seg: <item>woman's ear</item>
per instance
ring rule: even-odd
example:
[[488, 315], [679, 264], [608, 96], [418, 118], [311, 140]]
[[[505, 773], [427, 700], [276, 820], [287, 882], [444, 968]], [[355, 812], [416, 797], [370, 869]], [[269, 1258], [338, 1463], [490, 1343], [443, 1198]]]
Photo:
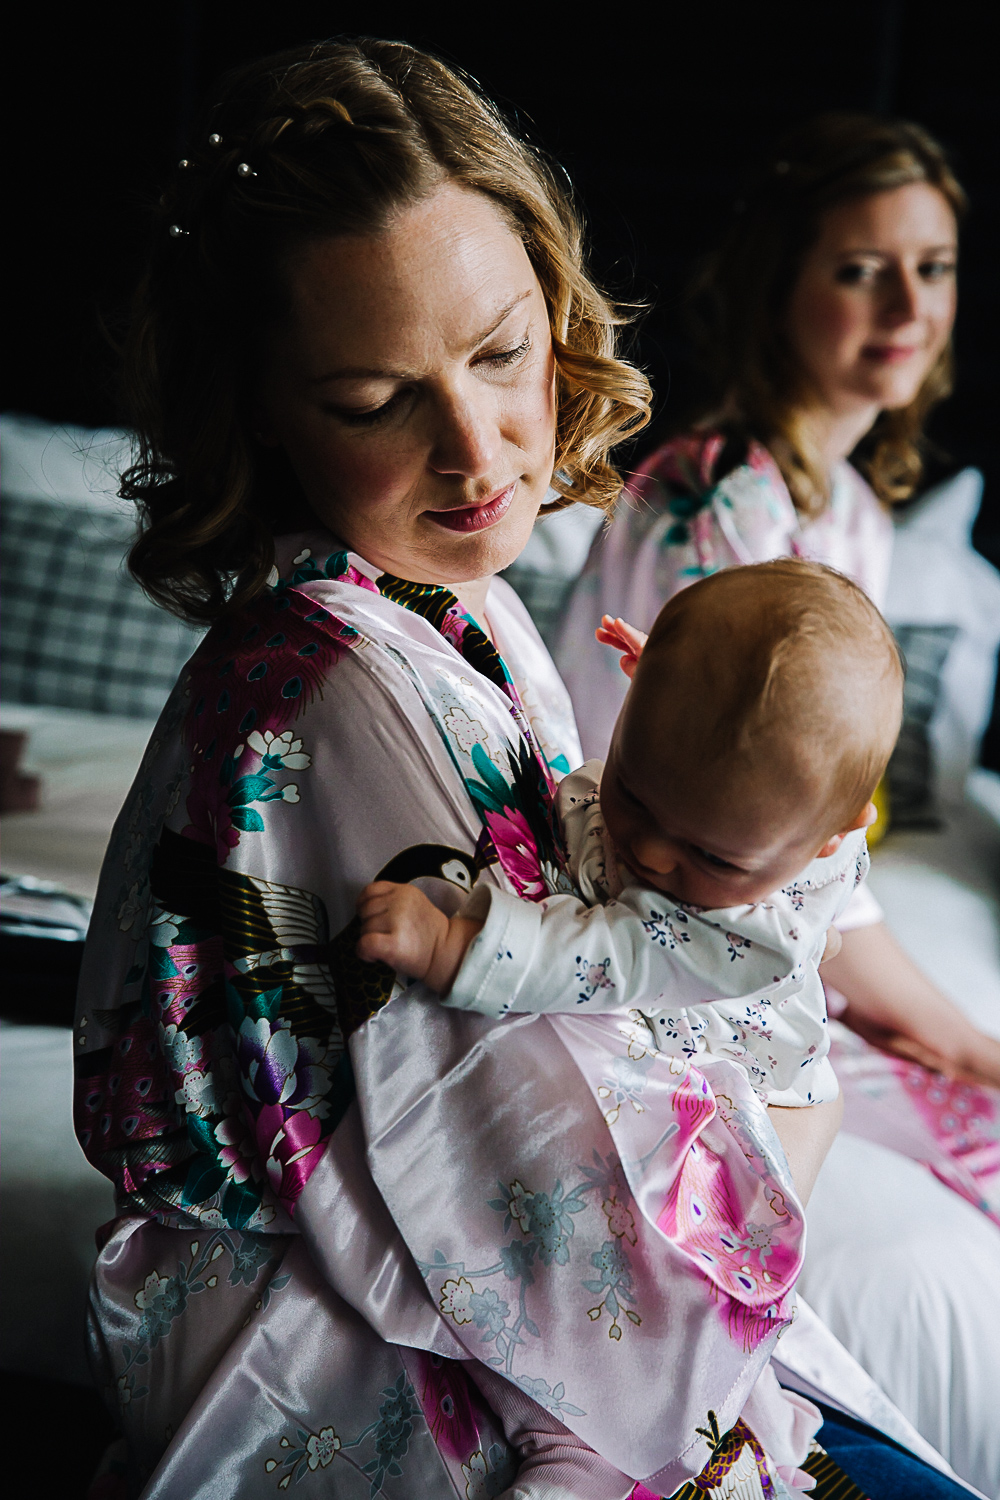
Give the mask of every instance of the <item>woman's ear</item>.
[[837, 851], [847, 834], [858, 829], [869, 827], [877, 821], [878, 812], [873, 802], [869, 801], [851, 824], [839, 833], [831, 837], [818, 852], [815, 857], [820, 858], [828, 857]]

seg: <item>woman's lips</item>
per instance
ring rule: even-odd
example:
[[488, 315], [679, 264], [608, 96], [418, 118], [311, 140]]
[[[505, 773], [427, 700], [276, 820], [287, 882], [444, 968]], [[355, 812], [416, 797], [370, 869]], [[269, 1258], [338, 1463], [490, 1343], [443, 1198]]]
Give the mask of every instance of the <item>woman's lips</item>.
[[481, 504], [445, 510], [437, 510], [424, 512], [432, 521], [445, 528], [456, 532], [467, 533], [480, 531], [494, 525], [507, 511], [512, 501], [516, 487], [516, 482], [499, 493], [491, 497]]
[[910, 359], [920, 351], [918, 346], [873, 346], [864, 347], [863, 353], [865, 357], [875, 362], [889, 365], [903, 363]]

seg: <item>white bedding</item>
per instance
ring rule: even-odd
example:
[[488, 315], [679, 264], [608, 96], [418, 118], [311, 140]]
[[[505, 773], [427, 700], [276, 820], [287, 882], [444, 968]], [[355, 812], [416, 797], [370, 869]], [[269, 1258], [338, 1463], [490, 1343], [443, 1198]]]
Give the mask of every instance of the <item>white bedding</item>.
[[[963, 1476], [989, 1496], [1000, 1496], [1000, 1422], [996, 1418], [1000, 1375], [1000, 1229], [917, 1164], [879, 1146], [842, 1133], [822, 1169], [809, 1208], [809, 1239], [801, 1289], [813, 1308], [914, 1425]], [[892, 833], [874, 855], [870, 882], [898, 939], [914, 958], [981, 1028], [1000, 1037], [1000, 776], [978, 770], [970, 777], [966, 806], [953, 810], [942, 831]]]
[[[83, 1351], [83, 1321], [88, 1281], [95, 1254], [94, 1230], [115, 1214], [112, 1184], [87, 1163], [72, 1127], [72, 1032], [66, 1028], [0, 1023], [0, 1274], [5, 1293], [0, 1306], [0, 1369], [79, 1383], [90, 1383]], [[2, 869], [58, 881], [80, 895], [92, 897], [113, 821], [132, 781], [153, 724], [148, 722], [53, 708], [3, 704], [3, 727], [29, 731], [25, 768], [42, 776], [42, 806], [38, 812], [5, 815], [3, 819]]]

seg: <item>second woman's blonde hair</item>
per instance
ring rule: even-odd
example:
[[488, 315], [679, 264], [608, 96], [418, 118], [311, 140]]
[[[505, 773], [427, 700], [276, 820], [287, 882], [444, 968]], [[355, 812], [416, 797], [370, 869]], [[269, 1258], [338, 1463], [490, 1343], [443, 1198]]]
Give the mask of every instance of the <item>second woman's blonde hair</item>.
[[[808, 516], [818, 514], [828, 501], [828, 482], [802, 423], [803, 377], [782, 333], [782, 321], [806, 253], [816, 239], [824, 213], [838, 203], [918, 182], [937, 188], [960, 219], [967, 201], [940, 145], [919, 125], [858, 114], [828, 114], [814, 119], [786, 136], [746, 192], [722, 245], [706, 261], [693, 287], [689, 306], [711, 390], [701, 412], [705, 420], [716, 420], [721, 412], [749, 437], [756, 437], [768, 447], [782, 471], [797, 509]], [[949, 339], [912, 401], [904, 408], [883, 411], [853, 457], [881, 499], [890, 502], [908, 499], [921, 477], [923, 427], [930, 410], [952, 391], [953, 352]]]

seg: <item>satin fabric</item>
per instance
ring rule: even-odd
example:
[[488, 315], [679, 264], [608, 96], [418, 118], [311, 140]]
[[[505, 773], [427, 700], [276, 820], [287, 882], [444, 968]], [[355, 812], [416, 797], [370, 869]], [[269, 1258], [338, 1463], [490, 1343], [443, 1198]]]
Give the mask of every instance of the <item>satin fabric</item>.
[[[99, 1258], [92, 1292], [91, 1347], [96, 1378], [118, 1409], [132, 1453], [132, 1479], [149, 1497], [273, 1493], [322, 1469], [332, 1494], [498, 1494], [516, 1456], [474, 1399], [456, 1356], [478, 1360], [546, 1414], [615, 1468], [663, 1493], [700, 1471], [710, 1454], [706, 1414], [732, 1425], [789, 1320], [803, 1229], [783, 1155], [751, 1090], [732, 1076], [647, 1061], [641, 1034], [624, 1033], [591, 1050], [570, 1022], [534, 1016], [495, 1022], [446, 1011], [427, 993], [355, 960], [354, 905], [360, 888], [380, 872], [417, 880], [448, 910], [481, 878], [530, 900], [562, 888], [563, 857], [552, 809], [553, 774], [580, 760], [564, 691], [532, 626], [506, 586], [494, 585], [487, 610], [503, 659], [449, 595], [390, 580], [322, 534], [284, 541], [278, 581], [240, 624], [210, 633], [165, 711], [111, 842], [85, 961], [76, 1027], [78, 1132], [92, 1160], [115, 1179], [121, 1216]], [[611, 1120], [595, 1055], [617, 1047], [618, 1120]]]
[[516, 1468], [499, 1422], [455, 1363], [387, 1343], [332, 1290], [298, 1235], [247, 1235], [217, 1230], [196, 1238], [146, 1219], [121, 1219], [99, 1258], [91, 1305], [91, 1335], [98, 1369], [115, 1382], [129, 1449], [128, 1492], [152, 1500], [261, 1500], [309, 1478], [325, 1494], [369, 1500], [372, 1493], [451, 1500], [479, 1476], [503, 1487]]

